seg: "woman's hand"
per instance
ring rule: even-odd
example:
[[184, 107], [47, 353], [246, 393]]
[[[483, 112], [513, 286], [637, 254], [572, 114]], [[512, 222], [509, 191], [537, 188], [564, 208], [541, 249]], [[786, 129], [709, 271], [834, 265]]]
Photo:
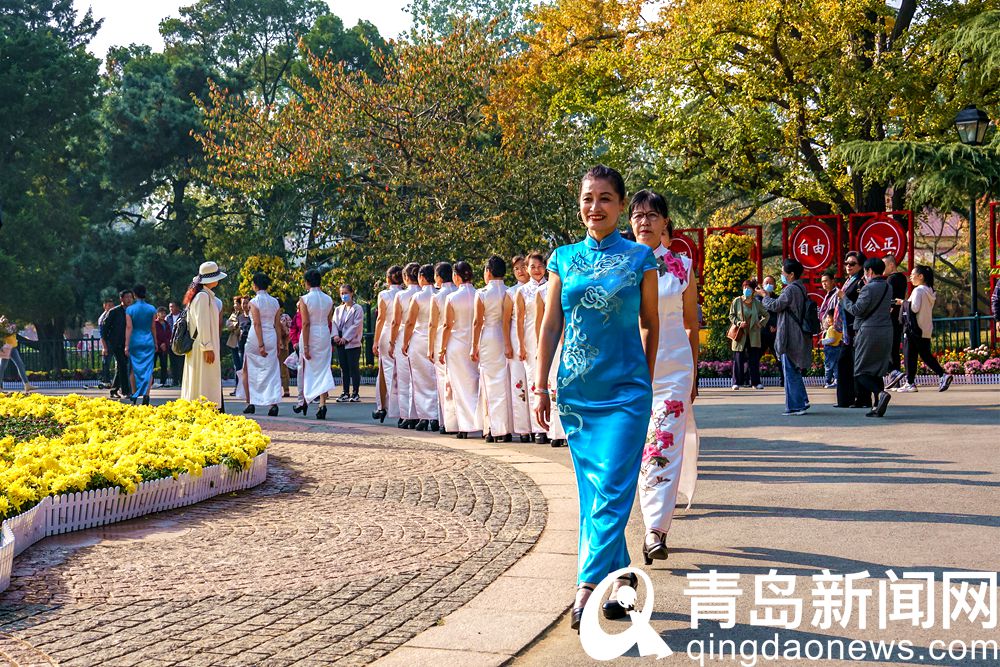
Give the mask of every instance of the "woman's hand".
[[124, 354], [126, 357], [130, 356], [129, 346], [126, 345], [124, 349]]
[[263, 343], [258, 346], [259, 355], [263, 357], [268, 357], [265, 346]]
[[379, 357], [380, 355], [379, 354], [378, 345], [377, 343], [373, 343], [372, 349], [372, 353], [374, 357]]
[[438, 359], [439, 363], [444, 364], [446, 361], [446, 350], [441, 350], [439, 354]]
[[478, 347], [474, 347], [471, 352], [470, 357], [473, 362], [478, 363], [480, 358], [480, 353]]
[[505, 358], [509, 360], [513, 358], [514, 354], [512, 345], [508, 343], [505, 348]]
[[310, 360], [312, 359], [308, 345], [307, 345], [303, 347], [303, 355], [306, 360]]
[[402, 353], [404, 357], [408, 357], [408, 350], [409, 348], [408, 344], [404, 344], [402, 348]]
[[549, 427], [551, 407], [550, 397], [548, 393], [541, 393], [535, 392], [536, 398], [536, 402], [535, 415], [539, 425], [542, 429], [547, 431]]
[[524, 362], [527, 358], [527, 354], [524, 348], [522, 346], [521, 348], [518, 357], [520, 361]]
[[215, 363], [215, 352], [212, 350], [204, 350], [203, 353], [203, 359], [205, 364], [211, 365]]

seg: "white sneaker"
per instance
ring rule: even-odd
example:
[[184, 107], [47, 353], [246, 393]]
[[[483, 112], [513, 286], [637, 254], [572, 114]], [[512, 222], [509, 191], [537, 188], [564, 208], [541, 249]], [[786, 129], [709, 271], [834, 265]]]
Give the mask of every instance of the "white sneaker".
[[835, 388], [836, 385], [832, 383], [827, 383], [825, 384], [824, 385], [824, 389], [828, 389]]
[[954, 377], [950, 374], [945, 374], [941, 379], [939, 385], [939, 392], [943, 392], [947, 390], [950, 386]]
[[762, 384], [757, 384], [755, 387], [756, 390], [762, 390], [764, 389], [764, 385]]
[[916, 386], [904, 381], [895, 391], [899, 393], [913, 393], [918, 391]]
[[731, 386], [733, 391], [738, 391], [740, 387], [736, 384], [735, 384]]

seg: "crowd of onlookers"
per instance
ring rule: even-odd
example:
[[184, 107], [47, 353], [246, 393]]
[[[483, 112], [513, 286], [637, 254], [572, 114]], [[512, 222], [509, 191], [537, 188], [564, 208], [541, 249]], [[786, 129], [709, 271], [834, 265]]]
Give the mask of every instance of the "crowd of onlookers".
[[[935, 303], [934, 272], [929, 266], [916, 265], [908, 276], [899, 270], [895, 255], [869, 258], [855, 250], [844, 256], [845, 283], [839, 286], [833, 270], [822, 274], [823, 299], [816, 309], [816, 324], [810, 324], [809, 294], [802, 278], [803, 266], [795, 260], [786, 260], [782, 268], [780, 292], [773, 276], [766, 276], [761, 287], [751, 278], [742, 283], [742, 293], [733, 300], [729, 313], [731, 346], [733, 354], [732, 390], [748, 387], [763, 388], [760, 377], [760, 358], [769, 351], [781, 361], [781, 383], [786, 389], [786, 414], [803, 415], [811, 407], [801, 374], [811, 367], [814, 341], [823, 348], [826, 389], [837, 389], [836, 408], [867, 408], [868, 416], [883, 417], [891, 398], [888, 390], [906, 393], [917, 392], [916, 379], [919, 360], [939, 377], [938, 391], [946, 391], [953, 380], [931, 352], [932, 316]], [[995, 315], [1000, 323], [1000, 284], [993, 293]]]

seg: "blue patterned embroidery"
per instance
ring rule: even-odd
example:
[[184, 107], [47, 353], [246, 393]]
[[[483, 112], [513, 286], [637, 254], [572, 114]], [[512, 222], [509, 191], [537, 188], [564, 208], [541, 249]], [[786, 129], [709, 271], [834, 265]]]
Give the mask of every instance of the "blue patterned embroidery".
[[[583, 418], [569, 407], [557, 402], [556, 406], [563, 429], [567, 436], [577, 434], [583, 427]], [[569, 424], [570, 420], [576, 422], [575, 426]]]

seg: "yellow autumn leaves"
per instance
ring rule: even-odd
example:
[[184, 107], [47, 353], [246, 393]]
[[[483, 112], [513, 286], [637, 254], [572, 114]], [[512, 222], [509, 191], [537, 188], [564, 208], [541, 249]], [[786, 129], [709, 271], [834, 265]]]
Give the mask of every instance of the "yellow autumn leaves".
[[54, 437], [39, 436], [19, 441], [12, 436], [0, 437], [0, 519], [27, 510], [46, 496], [116, 486], [127, 492], [134, 491], [138, 483], [188, 472], [197, 476], [205, 466], [225, 464], [235, 469], [244, 469], [270, 442], [256, 423], [245, 418], [220, 414], [213, 405], [205, 402], [176, 401], [160, 406], [132, 406], [101, 398], [13, 394], [0, 396], [0, 420], [12, 417], [49, 418], [64, 426], [62, 433]]

